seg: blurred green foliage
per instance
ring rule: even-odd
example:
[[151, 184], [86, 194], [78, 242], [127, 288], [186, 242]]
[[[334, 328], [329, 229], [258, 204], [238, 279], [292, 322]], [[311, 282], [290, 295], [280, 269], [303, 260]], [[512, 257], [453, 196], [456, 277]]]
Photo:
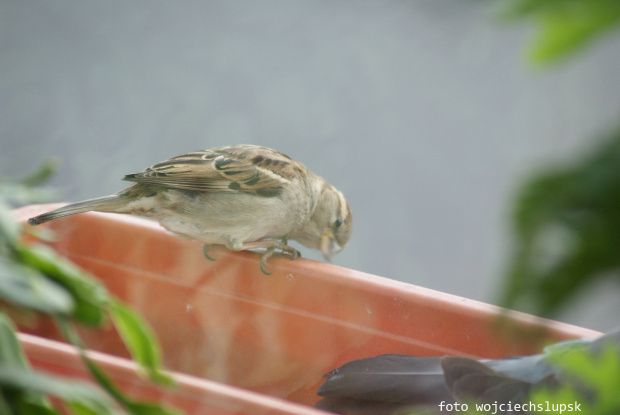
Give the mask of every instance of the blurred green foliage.
[[[27, 203], [44, 200], [53, 193], [33, 187], [45, 181], [53, 173], [53, 164], [47, 164], [34, 174], [22, 180], [0, 180], [0, 413], [4, 415], [39, 414], [51, 415], [60, 413], [47, 397], [51, 396], [61, 399], [72, 414], [112, 414], [125, 413], [145, 415], [170, 415], [179, 413], [163, 406], [133, 400], [123, 394], [96, 364], [87, 357], [75, 324], [80, 324], [98, 327], [110, 321], [114, 323], [132, 356], [151, 380], [167, 385], [173, 381], [161, 371], [161, 353], [153, 332], [143, 318], [116, 299], [96, 279], [43, 244], [24, 242], [22, 238], [23, 227], [14, 221], [9, 208], [11, 204]], [[83, 360], [100, 387], [91, 387], [82, 382], [32, 371], [22, 350], [9, 315], [14, 317], [33, 312], [48, 314], [53, 317], [68, 341], [78, 347]]]
[[543, 65], [558, 61], [585, 47], [593, 40], [616, 28], [620, 22], [620, 3], [616, 0], [509, 0], [504, 2], [503, 14], [506, 18], [514, 20], [531, 20], [537, 28], [537, 33], [528, 50], [529, 58], [536, 64]]
[[577, 162], [545, 171], [526, 182], [520, 192], [513, 217], [514, 231], [514, 247], [502, 301], [505, 307], [525, 309], [540, 315], [555, 315], [584, 288], [598, 279], [612, 277], [620, 280], [620, 256], [617, 251], [620, 246], [620, 130], [618, 130], [592, 153]]
[[[620, 127], [615, 127], [603, 140], [593, 140], [592, 148], [581, 157], [551, 168], [546, 168], [525, 182], [518, 193], [513, 213], [514, 244], [508, 266], [501, 303], [504, 307], [521, 309], [545, 316], [557, 316], [581, 291], [602, 278], [620, 279], [620, 150]], [[508, 0], [504, 5], [505, 16], [511, 19], [531, 21], [536, 27], [537, 34], [529, 47], [529, 59], [539, 65], [557, 63], [581, 50], [603, 34], [614, 35], [620, 25], [620, 0]], [[617, 345], [610, 345], [598, 353], [592, 354], [583, 349], [570, 352], [551, 352], [549, 362], [560, 370], [573, 376], [572, 381], [562, 383], [559, 388], [536, 389], [530, 398], [535, 403], [567, 404], [577, 402], [582, 404], [582, 413], [593, 415], [608, 415], [620, 413], [620, 352]]]
[[581, 413], [596, 415], [615, 415], [620, 413], [620, 375], [620, 350], [617, 345], [611, 342], [596, 353], [589, 353], [583, 348], [576, 347], [568, 352], [564, 351], [552, 352], [547, 359], [563, 372], [563, 377], [570, 377], [572, 381], [566, 380], [557, 387], [543, 387], [536, 390], [531, 394], [530, 398], [533, 403], [542, 405], [543, 408], [554, 405], [558, 408], [563, 404], [579, 404]]
[[[536, 409], [532, 412], [510, 412], [510, 414], [521, 413], [543, 414], [580, 413], [591, 415], [615, 415], [620, 413], [620, 375], [620, 346], [613, 338], [596, 348], [586, 347], [589, 343], [576, 340], [563, 342], [546, 347], [544, 351], [546, 359], [558, 370], [555, 374], [541, 382], [534, 388], [525, 401], [515, 402], [509, 402], [513, 404], [526, 404], [528, 410]], [[470, 401], [468, 405], [468, 410], [460, 412], [469, 415], [502, 415], [506, 413], [493, 408], [492, 412], [477, 410], [475, 401]], [[425, 412], [416, 411], [403, 413], [410, 415], [438, 415], [437, 411], [432, 410]]]
[[30, 175], [19, 179], [5, 179], [0, 177], [0, 203], [6, 204], [21, 204], [43, 202], [53, 199], [56, 194], [54, 191], [40, 187], [40, 186], [48, 181], [56, 169], [56, 163], [52, 160], [42, 165], [39, 169]]
[[[521, 309], [545, 316], [556, 316], [583, 288], [604, 277], [619, 278], [620, 258], [615, 251], [620, 242], [620, 138], [620, 127], [616, 127], [605, 139], [594, 141], [588, 156], [563, 165], [545, 169], [524, 183], [518, 195], [513, 213], [514, 245], [508, 267], [505, 285], [500, 302], [504, 307]], [[610, 34], [620, 26], [620, 0], [507, 0], [503, 4], [504, 15], [512, 19], [531, 21], [537, 28], [538, 35], [530, 45], [531, 56], [538, 63], [557, 62], [582, 48], [604, 33]]]

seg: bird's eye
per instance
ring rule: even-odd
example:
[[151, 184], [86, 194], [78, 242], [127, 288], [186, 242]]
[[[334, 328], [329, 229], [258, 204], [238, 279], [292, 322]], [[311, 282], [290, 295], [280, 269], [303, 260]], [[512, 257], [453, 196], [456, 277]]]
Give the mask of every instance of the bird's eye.
[[338, 218], [334, 223], [334, 227], [337, 228], [341, 226], [343, 222], [341, 218]]

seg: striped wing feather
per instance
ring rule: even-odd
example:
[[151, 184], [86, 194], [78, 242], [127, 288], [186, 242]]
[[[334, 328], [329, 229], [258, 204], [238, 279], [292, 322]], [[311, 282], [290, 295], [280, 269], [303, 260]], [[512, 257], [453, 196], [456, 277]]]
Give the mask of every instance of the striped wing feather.
[[195, 191], [240, 191], [254, 193], [264, 196], [274, 196], [280, 193], [282, 186], [300, 173], [300, 166], [282, 153], [263, 147], [247, 145], [239, 145], [194, 152], [179, 156], [154, 165], [146, 169], [142, 172], [125, 176], [123, 180], [156, 185], [165, 187]]

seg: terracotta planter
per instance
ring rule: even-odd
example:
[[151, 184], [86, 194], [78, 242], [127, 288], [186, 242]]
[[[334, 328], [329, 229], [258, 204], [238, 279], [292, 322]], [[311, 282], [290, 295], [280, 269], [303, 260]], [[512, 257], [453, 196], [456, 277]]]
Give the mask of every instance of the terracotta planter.
[[[324, 412], [280, 399], [205, 379], [178, 373], [172, 374], [179, 387], [172, 388], [159, 388], [145, 381], [137, 376], [136, 365], [126, 359], [98, 352], [90, 352], [89, 356], [130, 396], [172, 405], [188, 414], [247, 415], [253, 414], [260, 415], [320, 415]], [[37, 336], [20, 333], [19, 338], [32, 365], [40, 370], [74, 378], [90, 379], [75, 349], [69, 345]]]
[[[146, 396], [150, 394], [172, 401], [190, 399], [180, 405], [190, 413], [208, 413], [204, 408], [213, 408], [213, 413], [224, 413], [222, 407], [231, 408], [230, 414], [300, 414], [321, 413], [302, 405], [312, 405], [318, 400], [315, 391], [322, 382], [323, 374], [349, 360], [385, 353], [401, 353], [421, 356], [455, 354], [483, 357], [497, 357], [536, 352], [546, 342], [575, 337], [596, 336], [597, 332], [514, 312], [506, 318], [524, 331], [541, 333], [545, 336], [517, 342], [498, 335], [492, 324], [500, 311], [497, 307], [352, 270], [300, 258], [294, 261], [276, 256], [269, 260], [270, 277], [262, 274], [258, 265], [259, 255], [249, 252], [234, 252], [215, 247], [209, 252], [217, 261], [205, 260], [199, 243], [182, 240], [168, 234], [153, 221], [122, 215], [87, 213], [54, 221], [50, 225], [59, 237], [53, 248], [99, 277], [111, 291], [141, 311], [157, 331], [163, 346], [166, 366], [178, 374], [182, 389], [163, 392], [136, 382], [137, 393]], [[115, 371], [131, 372], [132, 366], [123, 359], [127, 354], [112, 329], [102, 332], [85, 332], [87, 347], [102, 352], [98, 356]], [[67, 356], [61, 365], [50, 365], [39, 358], [52, 343], [38, 337], [24, 336], [23, 341], [35, 365], [61, 372], [65, 366], [70, 374], [79, 371]], [[58, 205], [38, 205], [15, 210], [16, 217], [22, 221]], [[53, 339], [57, 336], [44, 319], [28, 332]], [[71, 355], [69, 347], [54, 343], [49, 353], [57, 351]]]

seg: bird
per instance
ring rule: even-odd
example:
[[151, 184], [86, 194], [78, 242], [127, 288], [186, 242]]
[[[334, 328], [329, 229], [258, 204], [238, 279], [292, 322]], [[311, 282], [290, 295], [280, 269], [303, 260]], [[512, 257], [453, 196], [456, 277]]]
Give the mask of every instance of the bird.
[[[530, 391], [539, 386], [556, 387], [563, 384], [580, 384], [571, 375], [548, 363], [548, 355], [554, 353], [561, 359], [580, 349], [595, 354], [610, 344], [614, 346], [617, 354], [620, 349], [620, 329], [615, 329], [595, 339], [570, 340], [550, 345], [540, 354], [510, 357], [501, 359], [479, 359], [455, 356], [433, 357], [420, 357], [396, 354], [387, 354], [350, 361], [326, 374], [325, 381], [316, 392], [322, 399], [316, 404], [318, 408], [336, 413], [350, 415], [395, 415], [414, 410], [429, 413], [447, 414], [463, 412], [463, 408], [454, 404], [476, 401], [495, 405], [502, 410], [494, 412], [500, 414], [521, 413], [514, 404], [527, 404]], [[592, 392], [586, 389], [584, 393]]]
[[281, 152], [262, 146], [241, 144], [196, 151], [181, 155], [153, 165], [138, 173], [126, 175], [123, 180], [135, 183], [115, 194], [70, 204], [28, 219], [28, 223], [33, 226], [63, 217], [90, 211], [139, 215], [157, 219], [161, 226], [177, 236], [202, 242], [206, 259], [213, 260], [208, 253], [211, 245], [222, 245], [233, 251], [265, 249], [260, 261], [262, 273], [269, 275], [266, 269], [267, 260], [277, 250], [296, 258], [300, 253], [288, 244], [288, 240], [295, 240], [306, 247], [320, 250], [327, 261], [344, 248], [351, 236], [353, 224], [351, 209], [343, 194], [300, 162], [295, 161]]

